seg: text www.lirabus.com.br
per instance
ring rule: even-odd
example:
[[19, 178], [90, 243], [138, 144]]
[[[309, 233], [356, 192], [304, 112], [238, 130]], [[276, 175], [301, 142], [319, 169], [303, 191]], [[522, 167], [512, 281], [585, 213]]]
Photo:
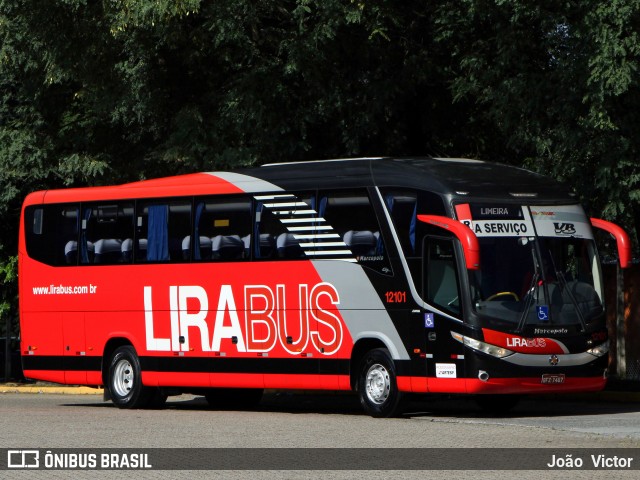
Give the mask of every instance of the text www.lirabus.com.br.
[[79, 286], [57, 285], [52, 284], [48, 286], [43, 286], [33, 287], [33, 295], [78, 295], [95, 294], [97, 290], [97, 285], [91, 285], [93, 284]]

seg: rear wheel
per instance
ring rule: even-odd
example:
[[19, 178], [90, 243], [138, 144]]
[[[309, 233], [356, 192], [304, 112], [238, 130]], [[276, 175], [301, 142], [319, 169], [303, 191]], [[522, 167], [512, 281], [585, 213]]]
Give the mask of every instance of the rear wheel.
[[205, 393], [205, 397], [210, 407], [218, 409], [229, 409], [233, 408], [244, 409], [256, 407], [260, 402], [262, 398], [264, 389], [224, 388], [211, 388]]
[[113, 403], [120, 408], [141, 408], [146, 406], [154, 393], [152, 389], [147, 388], [143, 386], [141, 378], [141, 370], [138, 357], [134, 348], [129, 345], [119, 347], [115, 350], [111, 358], [108, 374], [108, 378], [107, 387]]
[[373, 417], [392, 417], [398, 414], [402, 395], [397, 386], [395, 366], [388, 350], [380, 348], [369, 351], [364, 357], [360, 365], [358, 381], [358, 392], [361, 404], [366, 412]]

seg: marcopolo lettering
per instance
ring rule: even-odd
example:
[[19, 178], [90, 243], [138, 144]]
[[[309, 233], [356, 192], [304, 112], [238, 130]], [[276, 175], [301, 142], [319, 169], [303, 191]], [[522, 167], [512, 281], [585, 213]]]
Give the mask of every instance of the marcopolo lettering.
[[155, 335], [161, 325], [161, 312], [155, 311], [153, 305], [155, 290], [150, 286], [144, 286], [146, 345], [148, 351], [191, 351], [189, 332], [195, 329], [199, 331], [201, 351], [206, 352], [219, 352], [223, 339], [231, 339], [238, 352], [270, 352], [277, 344], [293, 355], [304, 350], [310, 342], [320, 354], [330, 355], [338, 351], [343, 342], [343, 329], [341, 320], [336, 314], [340, 296], [333, 285], [324, 282], [311, 286], [301, 283], [297, 289], [298, 303], [287, 313], [287, 293], [285, 285], [280, 284], [273, 287], [265, 285], [247, 285], [243, 287], [242, 303], [239, 308], [231, 285], [221, 285], [218, 296], [217, 308], [210, 310], [209, 294], [202, 286], [170, 286], [168, 292], [170, 310], [168, 314], [171, 338], [161, 338]]

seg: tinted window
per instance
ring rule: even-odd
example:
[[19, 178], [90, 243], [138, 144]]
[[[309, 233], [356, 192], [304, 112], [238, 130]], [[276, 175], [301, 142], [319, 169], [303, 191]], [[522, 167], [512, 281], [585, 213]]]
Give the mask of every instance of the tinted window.
[[453, 241], [449, 239], [425, 237], [423, 246], [425, 262], [424, 297], [427, 302], [453, 314], [460, 315], [459, 285]]
[[318, 214], [312, 206], [313, 201], [309, 197], [305, 198], [292, 194], [275, 194], [256, 197], [255, 233], [253, 247], [253, 259], [296, 259], [305, 258], [313, 248], [312, 244], [318, 221]]
[[78, 222], [79, 204], [65, 204], [61, 205], [29, 206], [25, 211], [25, 224], [24, 224], [27, 249], [29, 256], [43, 263], [56, 266], [73, 265], [77, 264], [78, 244]]
[[123, 253], [126, 260], [134, 254], [136, 263], [151, 262], [179, 262], [189, 258], [191, 223], [191, 200], [170, 201], [165, 199], [151, 202], [139, 202], [137, 208], [137, 224], [135, 243], [133, 238], [126, 239], [123, 243]]
[[404, 253], [406, 257], [420, 256], [420, 240], [425, 233], [424, 228], [416, 218], [416, 214], [425, 214], [447, 216], [443, 200], [439, 195], [425, 191], [394, 189], [382, 189], [384, 201]]
[[[338, 236], [344, 245], [360, 263], [376, 270], [386, 273], [391, 272], [382, 234], [378, 220], [366, 190], [356, 190], [354, 191], [328, 191], [320, 192], [318, 198], [318, 207], [320, 215]], [[334, 246], [324, 248], [341, 250], [336, 243]]]
[[82, 209], [80, 238], [78, 251], [80, 264], [113, 264], [130, 262], [131, 258], [124, 255], [122, 249], [124, 241], [133, 237], [134, 229], [134, 206], [132, 202], [110, 202], [98, 204], [83, 204]]
[[443, 200], [440, 196], [431, 192], [402, 189], [383, 188], [382, 190], [385, 206], [392, 220], [393, 226], [410, 270], [417, 291], [422, 291], [423, 262], [422, 257], [422, 241], [425, 235], [441, 233], [438, 229], [417, 220], [417, 214], [426, 214], [446, 216], [446, 212]]
[[194, 240], [191, 249], [194, 261], [205, 261], [209, 260], [220, 261], [240, 260], [249, 258], [249, 253], [251, 233], [251, 199], [242, 197], [211, 197], [196, 199], [194, 214]]

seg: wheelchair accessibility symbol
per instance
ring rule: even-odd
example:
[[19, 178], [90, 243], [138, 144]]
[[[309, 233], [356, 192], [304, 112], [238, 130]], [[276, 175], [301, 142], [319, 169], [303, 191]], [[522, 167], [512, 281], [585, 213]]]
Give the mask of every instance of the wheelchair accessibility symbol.
[[435, 326], [434, 314], [432, 313], [425, 313], [424, 316], [425, 324], [425, 328], [434, 328]]
[[536, 308], [538, 320], [543, 321], [548, 321], [549, 319], [549, 307], [545, 305], [541, 306], [537, 306]]

